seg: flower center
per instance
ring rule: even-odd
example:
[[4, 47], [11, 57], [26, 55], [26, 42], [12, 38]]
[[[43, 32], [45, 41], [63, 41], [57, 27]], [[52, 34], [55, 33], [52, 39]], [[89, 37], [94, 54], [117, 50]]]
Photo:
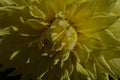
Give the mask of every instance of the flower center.
[[57, 16], [61, 18], [65, 18], [65, 14], [61, 11], [59, 11], [57, 15]]
[[68, 21], [66, 20], [61, 20], [58, 22], [59, 26], [61, 26], [65, 28], [69, 26], [70, 25]]

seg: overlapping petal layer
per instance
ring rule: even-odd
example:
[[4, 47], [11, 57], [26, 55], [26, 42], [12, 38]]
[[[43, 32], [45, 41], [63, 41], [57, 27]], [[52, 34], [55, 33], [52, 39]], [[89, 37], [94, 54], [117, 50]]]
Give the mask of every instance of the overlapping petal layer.
[[[0, 1], [0, 2], [1, 8], [0, 6], [0, 11], [2, 11], [0, 19], [1, 26], [0, 35], [2, 38], [0, 46], [0, 55], [4, 57], [4, 53], [9, 53], [6, 58], [0, 63], [8, 64], [8, 66], [15, 66], [19, 72], [23, 73], [23, 79], [26, 80], [26, 76], [31, 75], [33, 76], [33, 79], [44, 80], [82, 80], [101, 80], [99, 79], [108, 80], [110, 75], [114, 79], [120, 78], [119, 62], [120, 54], [120, 38], [119, 36], [120, 32], [119, 27], [120, 25], [118, 7], [120, 0], [22, 0], [16, 1], [18, 0]], [[23, 72], [24, 69], [15, 64], [17, 64], [17, 60], [21, 64], [25, 65], [25, 67], [31, 66], [30, 69], [33, 67], [36, 68], [34, 72], [29, 71]], [[14, 22], [7, 21], [13, 17]], [[13, 46], [9, 49], [6, 45]], [[7, 14], [8, 20], [5, 16], [4, 13]], [[10, 22], [7, 24], [3, 21]], [[21, 13], [14, 12], [18, 11]], [[23, 60], [21, 61], [23, 55]], [[58, 76], [56, 74], [59, 72]], [[16, 15], [15, 17], [12, 16]], [[4, 60], [7, 59], [5, 62]], [[10, 62], [10, 64], [7, 63]]]

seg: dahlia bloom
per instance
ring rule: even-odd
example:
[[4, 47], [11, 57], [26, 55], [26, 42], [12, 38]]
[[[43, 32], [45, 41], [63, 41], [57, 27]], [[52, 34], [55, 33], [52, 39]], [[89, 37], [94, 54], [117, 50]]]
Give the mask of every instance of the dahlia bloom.
[[13, 68], [17, 69], [10, 75], [22, 74], [22, 80], [80, 80], [109, 80], [109, 75], [114, 79], [120, 78], [120, 39], [120, 22], [119, 18], [120, 14], [119, 9], [120, 11], [119, 3], [120, 5], [120, 0], [18, 0], [0, 0], [0, 28], [1, 26], [0, 34], [1, 38], [0, 43], [0, 64], [3, 64], [2, 70], [5, 70], [7, 68]]

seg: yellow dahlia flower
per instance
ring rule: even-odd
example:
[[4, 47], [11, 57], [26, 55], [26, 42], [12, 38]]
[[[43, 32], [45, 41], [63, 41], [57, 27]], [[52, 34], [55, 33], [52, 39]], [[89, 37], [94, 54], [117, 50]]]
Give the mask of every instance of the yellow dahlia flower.
[[103, 80], [116, 79], [120, 78], [120, 34], [120, 27], [119, 29], [120, 24], [119, 15], [120, 17], [119, 9], [120, 11], [119, 3], [120, 5], [120, 0], [18, 0], [1, 0], [0, 3], [0, 28], [1, 26], [0, 34], [1, 38], [0, 47], [0, 63], [3, 64], [2, 70], [5, 70], [7, 68], [16, 68], [16, 71], [10, 75], [14, 75], [20, 73], [22, 74], [22, 80]]

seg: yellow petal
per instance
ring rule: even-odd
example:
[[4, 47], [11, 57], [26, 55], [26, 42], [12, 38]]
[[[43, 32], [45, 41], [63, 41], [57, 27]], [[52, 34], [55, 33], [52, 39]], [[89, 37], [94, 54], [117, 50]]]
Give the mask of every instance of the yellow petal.
[[103, 72], [98, 68], [97, 68], [96, 72], [97, 70], [97, 80], [109, 80], [109, 75], [108, 74]]
[[104, 44], [109, 45], [120, 45], [120, 40], [115, 37], [115, 36], [110, 30], [106, 29], [103, 31], [99, 32], [99, 35], [102, 40]]
[[90, 1], [92, 2], [86, 1], [88, 2], [81, 3], [78, 8], [78, 9], [74, 15], [74, 19], [73, 17], [74, 21], [73, 23], [75, 23], [73, 25], [79, 24], [85, 21], [90, 17], [93, 15], [95, 7], [94, 2]]
[[41, 4], [41, 10], [43, 10], [43, 12], [47, 15], [46, 18], [47, 20], [52, 21], [55, 17], [55, 8], [54, 1], [50, 0], [42, 0], [40, 6]]
[[114, 47], [115, 48], [110, 48], [102, 50], [99, 52], [97, 53], [103, 55], [104, 56], [106, 60], [111, 60], [115, 58], [120, 58], [120, 54], [119, 56], [120, 50]]
[[120, 17], [120, 5], [119, 7], [120, 3], [120, 0], [117, 0], [117, 2], [112, 10], [113, 13], [119, 15]]
[[37, 7], [35, 6], [30, 6], [30, 11], [31, 15], [37, 18], [39, 18], [45, 20], [46, 16], [44, 12]]
[[83, 24], [78, 25], [76, 28], [77, 31], [80, 32], [91, 32], [96, 33], [94, 32], [100, 31], [107, 28], [118, 20], [120, 18], [118, 16], [108, 15], [110, 14], [106, 14], [102, 13], [104, 14], [99, 14], [90, 18], [91, 19], [87, 19], [89, 20], [87, 21]]
[[73, 50], [74, 53], [78, 61], [78, 62], [85, 63], [87, 62], [90, 56], [88, 48], [84, 45], [80, 43], [77, 43], [77, 44]]
[[120, 76], [120, 58], [117, 58], [113, 59], [107, 62], [110, 64], [110, 65], [112, 69], [117, 75], [116, 79], [117, 78], [119, 78]]
[[118, 39], [120, 39], [120, 26], [119, 28], [120, 23], [120, 19], [118, 20], [112, 25], [111, 26], [109, 29], [113, 34], [114, 32], [115, 37]]
[[86, 70], [81, 64], [77, 62], [76, 65], [76, 70], [81, 73], [85, 75], [89, 76], [88, 72]]
[[[34, 17], [40, 18], [40, 14], [41, 15], [43, 15], [43, 12], [45, 17], [43, 19], [48, 21], [52, 21], [55, 17], [55, 6], [52, 0], [48, 0], [44, 1], [45, 0], [38, 0], [40, 1], [37, 0], [29, 3], [34, 3], [30, 5], [32, 5], [32, 7], [36, 7], [32, 9], [31, 13]], [[35, 10], [33, 9], [38, 8]], [[37, 17], [38, 15], [39, 17]], [[30, 8], [31, 10], [31, 7]], [[38, 13], [38, 14], [37, 15], [37, 13]], [[34, 14], [35, 15], [33, 15], [33, 14]]]
[[116, 74], [115, 74], [106, 60], [103, 55], [100, 55], [100, 56], [95, 59], [97, 60], [95, 60], [98, 67], [105, 72], [109, 74], [113, 77], [116, 78]]
[[96, 5], [96, 12], [100, 12], [111, 11], [111, 10], [114, 6], [116, 4], [117, 0], [94, 0]]
[[103, 44], [102, 41], [96, 38], [89, 38], [81, 42], [84, 44], [90, 49], [94, 50], [95, 49], [102, 49], [103, 48]]
[[63, 37], [61, 36], [63, 32], [64, 34], [64, 29], [65, 29], [70, 25], [64, 20], [56, 19], [51, 25], [48, 29], [47, 32], [46, 37], [48, 37], [50, 41], [51, 38], [53, 42], [54, 41], [57, 41], [59, 39], [57, 38], [61, 38], [59, 36]]
[[10, 34], [10, 27], [6, 27], [6, 28], [0, 30], [0, 36], [4, 36]]
[[[56, 18], [59, 17], [65, 18], [64, 14], [65, 16], [66, 6], [66, 0], [53, 0], [55, 6], [55, 10], [56, 16], [55, 14]], [[61, 13], [63, 16], [60, 16]]]
[[49, 23], [39, 20], [34, 19], [30, 19], [26, 21], [28, 22], [26, 23], [30, 24], [30, 25], [33, 29], [38, 31], [41, 30], [42, 30], [48, 27]]

